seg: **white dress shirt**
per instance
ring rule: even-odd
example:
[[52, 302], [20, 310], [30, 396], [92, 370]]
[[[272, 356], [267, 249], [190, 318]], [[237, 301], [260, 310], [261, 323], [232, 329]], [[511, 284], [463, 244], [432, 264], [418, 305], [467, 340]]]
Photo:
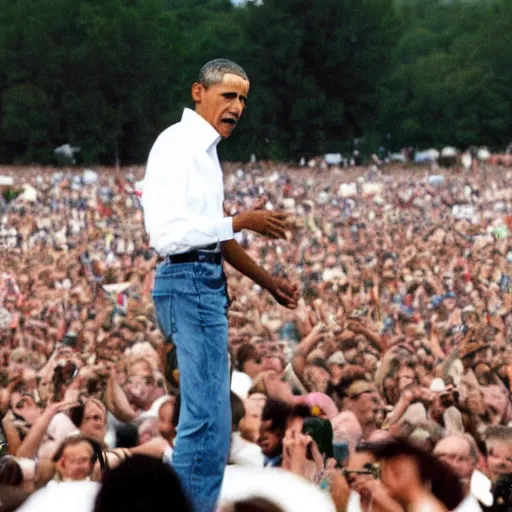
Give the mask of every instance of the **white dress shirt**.
[[156, 140], [150, 152], [146, 168], [142, 201], [146, 231], [148, 232], [151, 246], [162, 256], [184, 253], [233, 238], [232, 217], [224, 217], [223, 203], [224, 199], [224, 186], [222, 172], [217, 154], [217, 145], [221, 138], [217, 131], [202, 117], [190, 109], [185, 109], [181, 121], [163, 131]]

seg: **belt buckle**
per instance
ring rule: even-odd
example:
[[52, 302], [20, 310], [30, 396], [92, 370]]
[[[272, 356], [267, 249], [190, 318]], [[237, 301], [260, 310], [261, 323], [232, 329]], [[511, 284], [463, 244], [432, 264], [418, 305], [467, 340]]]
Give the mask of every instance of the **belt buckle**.
[[198, 251], [198, 261], [201, 262], [205, 262], [207, 259], [207, 254], [200, 251]]

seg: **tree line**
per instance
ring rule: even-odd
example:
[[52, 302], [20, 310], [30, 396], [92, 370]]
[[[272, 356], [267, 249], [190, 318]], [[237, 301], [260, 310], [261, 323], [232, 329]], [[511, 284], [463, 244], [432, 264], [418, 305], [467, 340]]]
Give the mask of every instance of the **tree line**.
[[252, 80], [247, 113], [232, 139], [222, 145], [222, 158], [246, 161], [253, 152], [258, 158], [286, 160], [328, 152], [351, 151], [357, 138], [360, 148], [373, 151], [380, 145], [392, 150], [405, 146], [427, 147], [451, 144], [462, 148], [478, 144], [500, 149], [512, 140], [512, 0], [265, 0], [262, 6], [235, 7], [227, 0], [0, 0], [0, 163], [54, 163], [54, 148], [66, 142], [81, 148], [77, 160], [82, 164], [144, 163], [153, 140], [162, 129], [179, 119], [184, 106], [191, 106], [190, 86], [203, 62], [220, 56], [233, 59], [244, 67]]

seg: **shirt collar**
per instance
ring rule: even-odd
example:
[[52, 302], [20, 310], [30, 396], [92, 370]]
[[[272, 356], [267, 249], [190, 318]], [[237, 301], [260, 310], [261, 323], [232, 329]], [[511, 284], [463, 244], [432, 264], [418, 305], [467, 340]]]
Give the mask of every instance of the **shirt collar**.
[[282, 455], [280, 455], [270, 458], [271, 457], [264, 456], [264, 467], [277, 467], [281, 466], [282, 460]]
[[182, 116], [181, 123], [185, 124], [189, 130], [190, 129], [200, 146], [206, 151], [213, 145], [217, 146], [221, 139], [221, 137], [211, 124], [207, 122], [204, 118], [189, 108], [185, 108]]

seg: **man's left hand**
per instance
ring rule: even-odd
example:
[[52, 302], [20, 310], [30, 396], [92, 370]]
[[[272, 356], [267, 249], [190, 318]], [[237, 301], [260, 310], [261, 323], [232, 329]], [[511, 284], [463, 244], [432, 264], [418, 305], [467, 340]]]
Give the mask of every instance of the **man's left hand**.
[[297, 283], [291, 283], [285, 280], [280, 278], [276, 278], [273, 282], [272, 286], [269, 289], [269, 291], [273, 296], [278, 303], [283, 306], [289, 309], [294, 309], [297, 307], [299, 298], [299, 291]]

